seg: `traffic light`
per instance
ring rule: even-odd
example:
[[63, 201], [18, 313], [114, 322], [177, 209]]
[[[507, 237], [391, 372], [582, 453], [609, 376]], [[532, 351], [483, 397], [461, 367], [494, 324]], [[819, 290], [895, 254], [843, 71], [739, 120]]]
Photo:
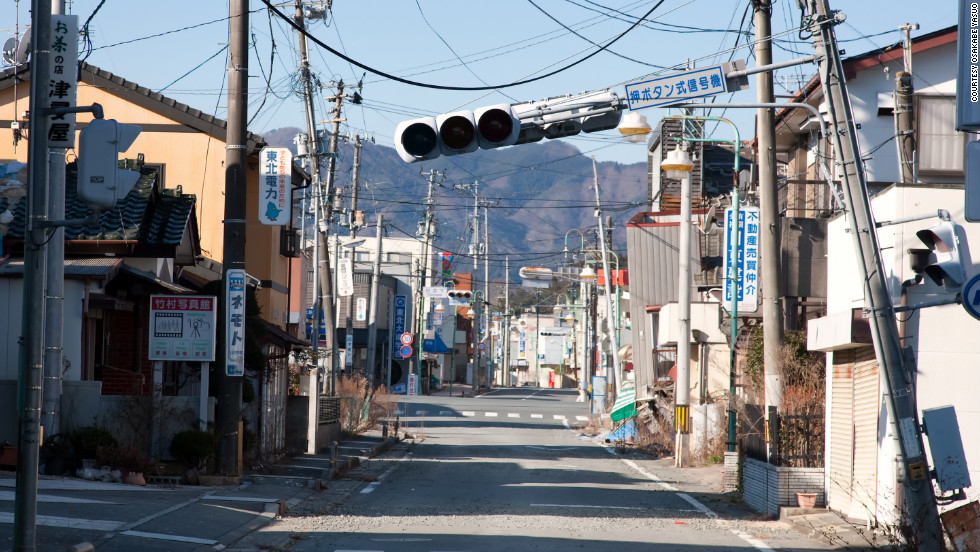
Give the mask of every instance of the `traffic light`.
[[472, 296], [472, 292], [469, 290], [448, 290], [448, 296], [450, 299], [462, 301], [469, 301]]
[[80, 131], [77, 190], [78, 197], [94, 210], [108, 210], [127, 195], [139, 179], [140, 172], [118, 169], [118, 155], [129, 148], [142, 130], [139, 126], [119, 123], [115, 120], [95, 119]]
[[398, 124], [395, 130], [395, 148], [401, 158], [408, 163], [432, 159], [442, 155], [447, 156], [473, 152], [479, 149], [490, 149], [515, 144], [520, 132], [520, 121], [509, 104], [499, 104], [479, 108], [473, 111], [465, 110], [405, 121]]
[[958, 225], [951, 221], [943, 221], [927, 229], [919, 231], [915, 233], [923, 243], [929, 248], [930, 253], [920, 270], [935, 283], [944, 287], [950, 291], [958, 291], [965, 281], [965, 272], [962, 262], [961, 252], [959, 246]]

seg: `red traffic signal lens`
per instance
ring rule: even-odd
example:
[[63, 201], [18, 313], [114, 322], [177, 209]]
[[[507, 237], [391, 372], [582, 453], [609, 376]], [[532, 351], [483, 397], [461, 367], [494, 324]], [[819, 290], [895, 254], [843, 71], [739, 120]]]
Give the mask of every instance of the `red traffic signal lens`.
[[481, 136], [486, 140], [493, 143], [498, 143], [502, 142], [510, 136], [513, 130], [513, 120], [510, 114], [500, 109], [490, 109], [481, 115], [477, 124]]
[[402, 134], [402, 144], [406, 152], [415, 157], [421, 157], [430, 153], [437, 146], [437, 137], [435, 131], [429, 126], [423, 123], [420, 122], [409, 125]]
[[452, 116], [445, 120], [440, 128], [440, 135], [445, 145], [454, 149], [462, 149], [469, 145], [472, 141], [474, 136], [474, 129], [471, 123], [466, 117], [460, 116]]

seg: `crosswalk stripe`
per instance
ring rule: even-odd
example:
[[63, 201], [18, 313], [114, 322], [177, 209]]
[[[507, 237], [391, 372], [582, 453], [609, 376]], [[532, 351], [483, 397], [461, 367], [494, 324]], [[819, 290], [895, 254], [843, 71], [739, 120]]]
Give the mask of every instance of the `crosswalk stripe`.
[[539, 414], [531, 414], [530, 417], [534, 419], [539, 419], [543, 418], [543, 415]]
[[464, 411], [460, 414], [465, 417], [471, 417], [475, 416], [475, 412], [471, 411]]
[[417, 416], [425, 416], [427, 413], [427, 411], [425, 410], [417, 410], [415, 414]]
[[557, 414], [553, 416], [555, 420], [564, 420], [567, 418], [563, 415], [557, 415]]
[[508, 413], [508, 417], [511, 418], [519, 418], [520, 416], [520, 414], [516, 413]]
[[576, 420], [579, 421], [589, 421], [589, 418], [585, 416], [576, 416]]
[[486, 412], [484, 413], [486, 417], [497, 417], [499, 413], [495, 412]]
[[448, 410], [441, 410], [439, 413], [439, 415], [451, 415], [452, 413], [452, 411]]

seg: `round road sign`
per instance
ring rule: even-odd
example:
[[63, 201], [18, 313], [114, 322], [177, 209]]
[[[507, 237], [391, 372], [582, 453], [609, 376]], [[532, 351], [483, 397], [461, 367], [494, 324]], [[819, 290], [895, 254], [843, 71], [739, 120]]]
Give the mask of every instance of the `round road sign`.
[[403, 358], [408, 358], [412, 356], [412, 348], [408, 345], [404, 345], [406, 346], [402, 346], [399, 350], [400, 353]]
[[963, 286], [961, 295], [962, 299], [962, 303], [967, 312], [976, 319], [980, 320], [980, 273], [971, 279]]
[[478, 344], [478, 346], [480, 351], [485, 351], [486, 349], [486, 343], [482, 343], [482, 342]]
[[400, 342], [404, 345], [410, 345], [413, 341], [413, 335], [407, 332], [403, 333], [400, 337]]

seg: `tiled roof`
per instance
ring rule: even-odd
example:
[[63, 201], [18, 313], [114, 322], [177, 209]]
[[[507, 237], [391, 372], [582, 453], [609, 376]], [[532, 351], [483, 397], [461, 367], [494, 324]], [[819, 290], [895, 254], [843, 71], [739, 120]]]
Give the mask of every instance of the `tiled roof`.
[[[146, 246], [179, 246], [197, 201], [195, 196], [168, 189], [161, 192], [156, 190], [157, 169], [143, 167], [137, 183], [127, 196], [112, 209], [102, 212], [97, 225], [84, 224], [65, 227], [65, 240], [130, 240]], [[66, 172], [66, 187], [65, 210], [67, 219], [86, 219], [92, 214], [92, 210], [78, 198], [76, 191], [77, 172], [72, 163]], [[13, 201], [14, 220], [10, 223], [7, 238], [24, 239], [26, 212], [26, 201], [24, 197]], [[0, 213], [9, 207], [10, 200], [0, 197]]]

